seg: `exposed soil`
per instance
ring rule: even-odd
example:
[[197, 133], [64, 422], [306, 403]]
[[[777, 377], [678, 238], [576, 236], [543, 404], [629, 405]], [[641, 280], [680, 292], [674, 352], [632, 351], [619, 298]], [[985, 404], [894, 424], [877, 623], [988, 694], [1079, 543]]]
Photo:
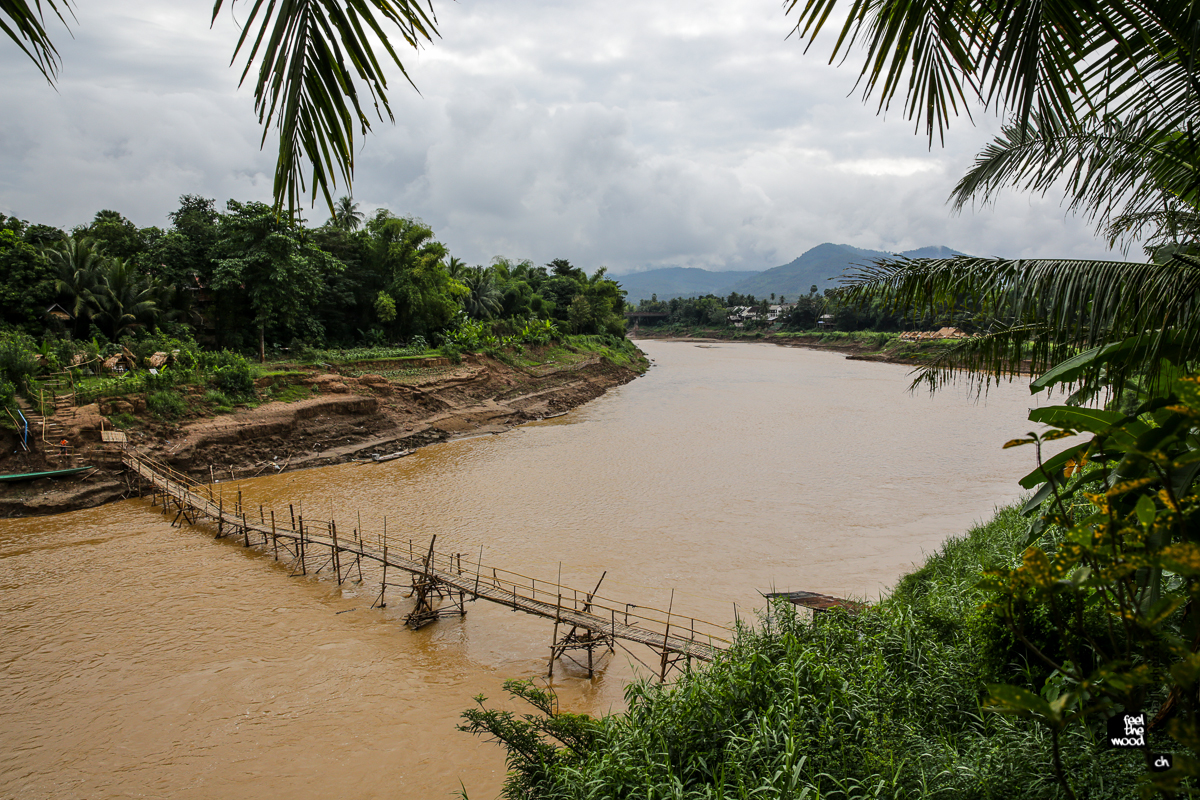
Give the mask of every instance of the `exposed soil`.
[[[293, 391], [302, 386], [310, 397], [292, 402], [270, 402], [257, 407], [173, 425], [158, 423], [145, 413], [145, 399], [136, 396], [85, 406], [56, 416], [79, 455], [78, 464], [96, 465], [96, 469], [74, 477], [0, 484], [0, 516], [23, 516], [54, 513], [94, 506], [127, 496], [130, 490], [114, 446], [101, 444], [100, 429], [112, 429], [110, 414], [134, 415], [140, 423], [126, 430], [130, 446], [202, 481], [238, 478], [383, 456], [459, 436], [495, 432], [575, 408], [638, 376], [641, 372], [611, 363], [594, 354], [581, 354], [565, 363], [546, 363], [531, 367], [515, 367], [483, 355], [466, 355], [458, 366], [444, 360], [363, 362], [313, 369], [286, 378]], [[0, 475], [63, 469], [56, 451], [39, 440], [25, 453], [12, 431], [0, 431]]]

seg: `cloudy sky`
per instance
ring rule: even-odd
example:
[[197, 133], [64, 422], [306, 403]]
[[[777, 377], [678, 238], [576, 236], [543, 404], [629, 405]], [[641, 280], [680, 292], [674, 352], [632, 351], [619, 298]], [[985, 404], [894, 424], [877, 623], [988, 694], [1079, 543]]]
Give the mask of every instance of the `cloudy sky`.
[[[760, 270], [787, 262], [818, 243], [829, 241], [894, 252], [937, 243], [978, 255], [1112, 257], [1084, 222], [1065, 215], [1058, 196], [1039, 198], [1012, 192], [997, 205], [953, 215], [945, 201], [955, 181], [999, 124], [982, 112], [953, 124], [944, 147], [933, 146], [897, 113], [879, 117], [853, 90], [855, 68], [827, 66], [828, 38], [804, 54], [777, 0], [610, 0], [604, 3], [570, 0], [463, 0], [435, 5], [442, 39], [420, 52], [401, 53], [420, 94], [392, 74], [390, 95], [397, 123], [379, 123], [360, 146], [354, 196], [367, 210], [379, 206], [425, 219], [456, 256], [481, 264], [498, 255], [544, 262], [561, 256], [590, 269], [603, 264], [616, 274], [662, 266]], [[211, 1], [79, 0], [72, 34], [53, 26], [64, 65], [56, 92], [12, 44], [0, 47], [0, 212], [65, 227], [88, 221], [101, 207], [119, 210], [140, 226], [164, 226], [180, 195], [270, 200], [273, 151], [261, 151], [251, 88], [237, 89], [237, 73], [228, 66], [244, 3], [210, 29]], [[320, 206], [308, 215], [314, 223], [328, 217]]]

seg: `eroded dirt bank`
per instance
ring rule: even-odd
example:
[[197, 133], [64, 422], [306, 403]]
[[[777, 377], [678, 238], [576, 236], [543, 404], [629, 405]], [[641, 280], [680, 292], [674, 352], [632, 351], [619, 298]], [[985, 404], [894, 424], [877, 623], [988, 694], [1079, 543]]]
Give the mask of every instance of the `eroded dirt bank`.
[[[145, 399], [133, 396], [81, 407], [57, 416], [84, 463], [97, 468], [81, 477], [0, 484], [0, 517], [56, 513], [97, 505], [127, 496], [130, 490], [116, 454], [99, 440], [101, 425], [110, 430], [112, 415], [133, 415], [139, 423], [127, 429], [130, 445], [202, 481], [233, 479], [388, 455], [457, 436], [500, 432], [521, 423], [568, 411], [641, 374], [637, 369], [617, 365], [594, 354], [585, 353], [532, 366], [513, 366], [483, 355], [466, 355], [457, 366], [444, 359], [366, 362], [298, 369], [287, 376], [284, 387], [292, 394], [308, 395], [292, 402], [269, 402], [251, 409], [169, 425], [156, 422], [145, 411]], [[5, 431], [0, 474], [55, 470], [63, 466], [40, 440], [25, 453], [12, 433]], [[280, 388], [280, 378], [263, 378], [259, 384]]]

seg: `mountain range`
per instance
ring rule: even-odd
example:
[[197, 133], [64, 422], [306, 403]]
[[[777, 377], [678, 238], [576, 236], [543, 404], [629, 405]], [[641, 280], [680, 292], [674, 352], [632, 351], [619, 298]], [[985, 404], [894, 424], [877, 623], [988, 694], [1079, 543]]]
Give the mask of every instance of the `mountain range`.
[[695, 268], [669, 267], [614, 277], [627, 292], [627, 300], [635, 304], [656, 295], [660, 301], [678, 297], [692, 297], [712, 294], [724, 297], [731, 293], [752, 294], [759, 298], [769, 297], [771, 293], [793, 300], [809, 291], [814, 284], [820, 292], [837, 285], [837, 280], [847, 268], [898, 255], [913, 258], [945, 258], [962, 253], [943, 246], [925, 247], [896, 254], [859, 248], [847, 245], [824, 243], [812, 248], [791, 262], [763, 271], [711, 271]]

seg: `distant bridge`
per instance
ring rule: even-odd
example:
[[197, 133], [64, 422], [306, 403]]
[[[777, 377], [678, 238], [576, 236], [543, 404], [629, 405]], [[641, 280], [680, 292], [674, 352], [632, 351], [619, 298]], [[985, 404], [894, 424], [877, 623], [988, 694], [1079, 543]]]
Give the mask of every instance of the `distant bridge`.
[[[336, 521], [307, 521], [290, 506], [286, 518], [258, 506], [257, 516], [243, 505], [240, 491], [227, 507], [223, 496], [215, 496], [211, 486], [203, 485], [161, 463], [128, 450], [121, 456], [125, 467], [151, 488], [152, 502], [166, 513], [175, 512], [172, 524], [215, 522], [218, 537], [241, 537], [245, 546], [269, 546], [278, 561], [281, 549], [292, 564], [292, 575], [315, 573], [332, 566], [339, 585], [357, 571], [358, 582], [362, 582], [362, 560], [377, 562], [382, 570], [379, 594], [371, 607], [385, 607], [388, 587], [406, 588], [416, 604], [404, 622], [415, 630], [443, 616], [466, 614], [466, 600], [484, 600], [555, 621], [548, 672], [567, 651], [586, 651], [589, 677], [594, 676], [594, 651], [619, 646], [662, 679], [682, 661], [710, 661], [730, 643], [732, 632], [724, 626], [673, 613], [673, 599], [667, 610], [614, 601], [597, 594], [605, 575], [590, 592], [484, 565], [481, 550], [475, 564], [462, 553], [440, 553], [435, 550], [436, 536], [418, 547], [411, 541], [392, 541], [383, 530], [368, 544], [363, 531], [355, 527], [349, 536], [339, 535]], [[644, 644], [659, 655], [657, 669], [646, 664], [621, 643]], [[409, 584], [388, 583], [388, 569], [409, 575]]]

